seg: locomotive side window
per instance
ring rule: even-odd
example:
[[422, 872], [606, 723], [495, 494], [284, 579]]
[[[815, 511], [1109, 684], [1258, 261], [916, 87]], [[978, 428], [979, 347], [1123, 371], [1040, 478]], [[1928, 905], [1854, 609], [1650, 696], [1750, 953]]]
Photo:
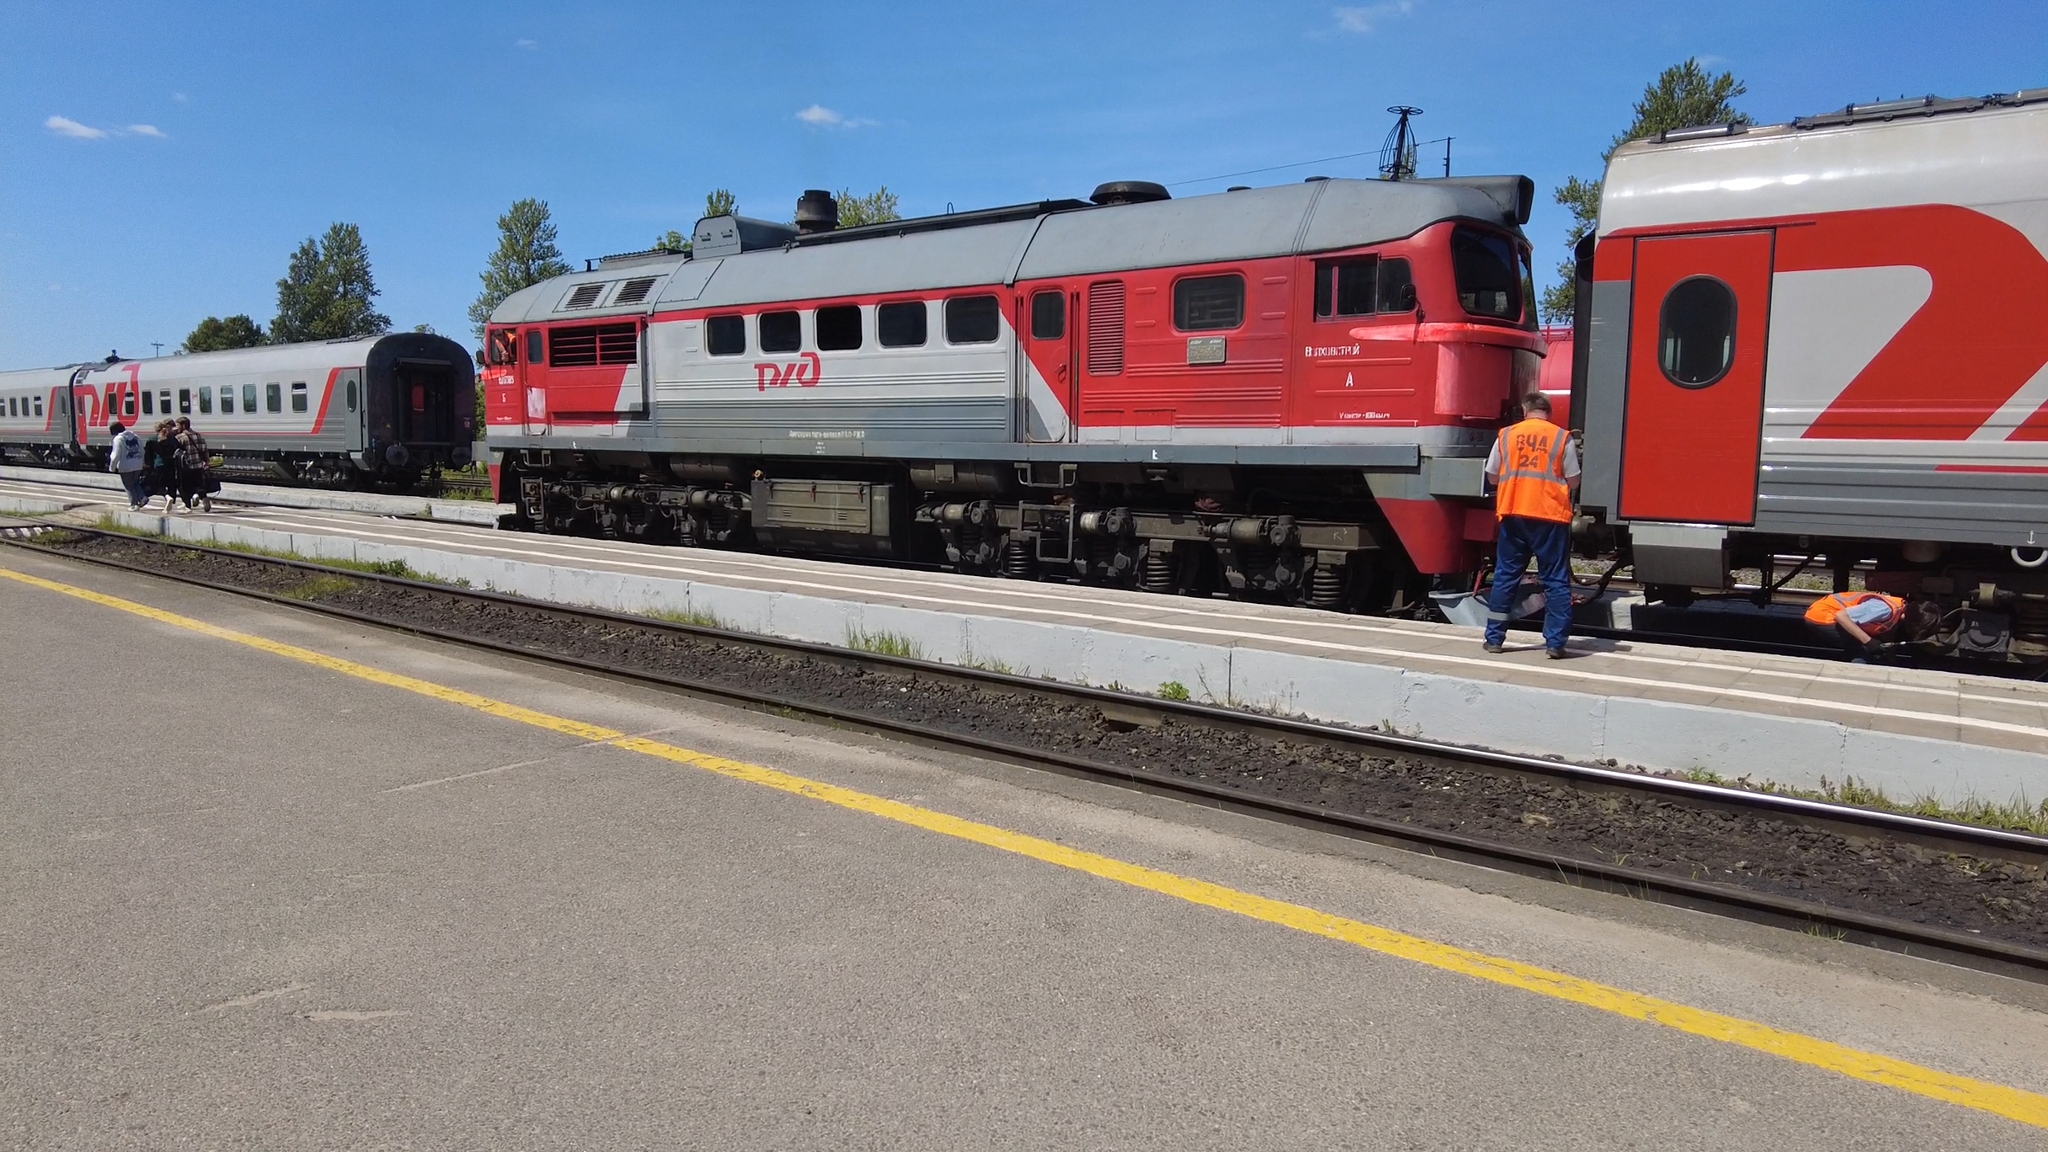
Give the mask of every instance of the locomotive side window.
[[1519, 321], [1522, 315], [1521, 265], [1514, 245], [1506, 236], [1461, 225], [1453, 231], [1451, 242], [1455, 282], [1461, 305], [1467, 313], [1488, 318]]
[[527, 332], [527, 363], [536, 365], [545, 363], [545, 338], [543, 330], [535, 329]]
[[1371, 315], [1376, 311], [1378, 277], [1380, 261], [1376, 256], [1351, 259], [1319, 262], [1316, 267], [1315, 290], [1315, 315], [1317, 319]]
[[265, 410], [270, 413], [277, 413], [281, 411], [281, 400], [282, 392], [280, 383], [274, 382], [265, 383]]
[[1378, 279], [1378, 311], [1385, 313], [1401, 313], [1415, 310], [1416, 296], [1409, 260], [1396, 258], [1381, 260]]
[[211, 388], [202, 386], [197, 391], [198, 410], [202, 414], [211, 414], [213, 410]]
[[252, 383], [241, 385], [242, 411], [253, 414], [257, 411], [257, 394], [256, 385]]
[[926, 344], [928, 336], [928, 306], [922, 300], [884, 303], [878, 306], [876, 313], [878, 341], [882, 347], [920, 347]]
[[951, 344], [991, 343], [997, 340], [1000, 332], [1000, 308], [996, 297], [991, 294], [950, 298], [945, 303], [946, 340]]
[[795, 352], [801, 347], [801, 328], [799, 312], [793, 311], [779, 311], [761, 314], [758, 321], [761, 350], [766, 353]]
[[706, 322], [706, 347], [709, 354], [715, 356], [743, 355], [747, 345], [745, 319], [740, 315], [712, 316]]
[[291, 411], [299, 413], [308, 412], [308, 393], [306, 381], [292, 382], [291, 389]]
[[1043, 290], [1034, 294], [1031, 301], [1031, 334], [1034, 339], [1047, 340], [1063, 338], [1065, 326], [1065, 294], [1063, 290]]
[[1244, 279], [1236, 273], [1218, 276], [1192, 277], [1177, 281], [1174, 286], [1174, 322], [1176, 329], [1183, 331], [1221, 330], [1238, 327], [1244, 319]]
[[499, 366], [517, 363], [517, 340], [515, 332], [505, 329], [496, 329], [491, 332], [488, 346], [487, 363]]
[[1681, 281], [1668, 291], [1659, 310], [1659, 365], [1666, 378], [1683, 388], [1705, 388], [1725, 376], [1733, 360], [1737, 302], [1732, 290], [1722, 280], [1707, 276], [1696, 276]]
[[819, 350], [855, 350], [862, 346], [862, 317], [859, 305], [840, 305], [817, 308], [814, 319], [817, 346]]

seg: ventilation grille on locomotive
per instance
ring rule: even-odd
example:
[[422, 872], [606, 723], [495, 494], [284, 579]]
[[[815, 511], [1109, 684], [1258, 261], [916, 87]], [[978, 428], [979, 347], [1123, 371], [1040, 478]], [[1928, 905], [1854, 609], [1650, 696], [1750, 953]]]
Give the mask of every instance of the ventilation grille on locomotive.
[[563, 309], [574, 309], [590, 307], [596, 303], [606, 286], [603, 282], [582, 284], [574, 290], [562, 306]]
[[1119, 375], [1124, 368], [1125, 334], [1125, 284], [1119, 280], [1092, 282], [1088, 289], [1087, 346], [1088, 372], [1096, 376]]
[[616, 306], [639, 303], [645, 300], [656, 281], [653, 277], [627, 280], [612, 303]]
[[638, 333], [636, 325], [630, 324], [597, 325], [555, 329], [549, 335], [549, 367], [577, 367], [607, 365], [629, 365], [637, 362]]

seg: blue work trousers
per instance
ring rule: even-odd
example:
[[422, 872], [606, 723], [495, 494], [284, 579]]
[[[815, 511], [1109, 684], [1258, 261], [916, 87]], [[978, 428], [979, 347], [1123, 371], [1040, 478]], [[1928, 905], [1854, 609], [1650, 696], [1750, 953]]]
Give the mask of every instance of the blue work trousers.
[[1514, 516], [1500, 517], [1495, 566], [1485, 633], [1486, 642], [1497, 645], [1505, 640], [1510, 610], [1529, 559], [1534, 556], [1547, 599], [1543, 632], [1546, 647], [1555, 650], [1565, 647], [1572, 611], [1569, 558], [1570, 528], [1568, 524]]

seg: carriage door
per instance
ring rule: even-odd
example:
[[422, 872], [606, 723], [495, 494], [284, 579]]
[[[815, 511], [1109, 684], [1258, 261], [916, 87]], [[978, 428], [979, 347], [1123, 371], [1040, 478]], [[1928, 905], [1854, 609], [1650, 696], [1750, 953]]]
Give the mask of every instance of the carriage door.
[[1024, 316], [1019, 328], [1029, 334], [1025, 346], [1025, 419], [1030, 443], [1065, 442], [1071, 438], [1073, 427], [1071, 415], [1076, 409], [1078, 385], [1073, 358], [1068, 294], [1064, 288], [1054, 287], [1034, 290], [1024, 302]]
[[1769, 230], [1638, 239], [1635, 250], [1619, 511], [1622, 519], [1721, 524], [1753, 524], [1756, 507], [1773, 236]]
[[90, 424], [99, 407], [97, 394], [84, 381], [90, 369], [82, 367], [73, 373], [66, 388], [67, 404], [72, 426], [74, 443], [81, 448], [87, 446]]

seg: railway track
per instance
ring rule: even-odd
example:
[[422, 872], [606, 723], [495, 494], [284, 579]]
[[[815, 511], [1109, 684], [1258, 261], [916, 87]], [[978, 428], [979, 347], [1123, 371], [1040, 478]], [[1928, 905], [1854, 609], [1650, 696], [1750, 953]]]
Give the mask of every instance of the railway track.
[[[535, 642], [268, 592], [242, 579], [224, 581], [165, 569], [191, 557], [288, 574], [293, 581], [320, 578], [353, 582], [414, 604], [446, 604], [453, 619], [473, 618], [486, 611], [553, 622], [552, 630], [595, 628], [607, 636], [671, 639], [949, 686], [997, 700], [1036, 701], [1139, 734], [1166, 726], [1189, 730], [1218, 749], [1252, 740], [1346, 756], [1397, 759], [1484, 780], [1516, 781], [1681, 818], [1705, 812], [1782, 825], [1788, 836], [1813, 834], [1934, 859], [1951, 858], [2036, 870], [2048, 865], [2048, 838], [1625, 771], [1466, 748], [1388, 733], [1363, 731], [1211, 705], [1056, 683], [1009, 674], [543, 602], [410, 579], [46, 523], [47, 530], [25, 538], [0, 538], [7, 546], [178, 582], [718, 703], [1054, 772], [1403, 849], [2048, 983], [2048, 947], [1722, 881], [1551, 851], [1506, 837], [1443, 828], [1252, 790], [1236, 784], [1132, 766], [1005, 734], [957, 730], [881, 709], [763, 688], [757, 678], [717, 679], [631, 666], [632, 661], [548, 650]], [[164, 565], [85, 553], [53, 543], [83, 540], [141, 548]]]

